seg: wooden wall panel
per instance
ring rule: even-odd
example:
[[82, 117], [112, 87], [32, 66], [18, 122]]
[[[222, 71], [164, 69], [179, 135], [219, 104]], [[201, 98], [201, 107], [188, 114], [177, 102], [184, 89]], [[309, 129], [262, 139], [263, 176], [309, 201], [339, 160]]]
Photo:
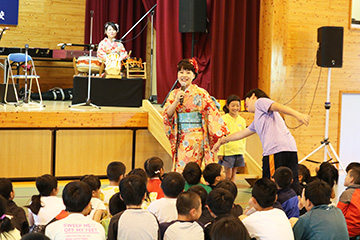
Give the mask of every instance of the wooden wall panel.
[[[315, 2], [310, 0], [299, 1], [295, 0], [277, 0], [267, 1], [263, 0], [261, 6], [261, 18], [266, 21], [261, 21], [260, 33], [272, 33], [263, 37], [260, 42], [259, 86], [264, 88], [270, 94], [271, 98], [282, 103], [286, 103], [302, 88], [301, 92], [287, 105], [303, 113], [309, 113], [311, 107], [311, 121], [308, 127], [303, 126], [290, 130], [296, 139], [300, 159], [304, 157], [319, 146], [324, 137], [325, 127], [325, 113], [324, 104], [326, 100], [326, 95], [328, 68], [321, 68], [316, 65], [316, 51], [318, 47], [317, 38], [317, 28], [324, 26], [344, 26], [344, 41], [343, 68], [331, 68], [331, 103], [329, 129], [329, 136], [332, 144], [337, 150], [338, 136], [339, 91], [360, 91], [360, 76], [359, 72], [360, 58], [360, 29], [348, 29], [349, 15], [349, 0], [320, 0]], [[286, 116], [287, 125], [295, 127], [298, 125], [296, 120]], [[323, 150], [310, 159], [323, 161]], [[283, 51], [280, 55], [273, 52], [280, 42]], [[281, 71], [285, 74], [283, 80], [276, 73]], [[278, 34], [284, 38], [278, 41]], [[313, 97], [315, 103], [312, 105]], [[314, 98], [316, 86], [317, 90]], [[278, 18], [282, 21], [277, 22]]]
[[0, 165], [0, 177], [14, 178], [37, 177], [44, 174], [51, 174], [51, 165], [52, 143], [52, 132], [49, 130], [0, 130], [0, 137], [1, 141], [0, 150], [1, 154]]
[[[57, 44], [62, 42], [83, 44], [84, 40], [85, 14], [86, 0], [19, 0], [19, 17], [17, 26], [9, 26], [10, 28], [3, 37], [0, 43], [0, 47], [23, 47], [28, 43], [30, 48], [42, 48], [59, 49]], [[72, 76], [74, 72], [69, 63], [59, 62], [40, 62], [36, 61], [34, 66], [59, 66], [62, 68], [38, 68], [38, 73], [41, 77], [40, 82], [42, 91], [46, 91], [53, 87], [72, 88]], [[4, 79], [0, 75], [0, 83]], [[80, 48], [74, 48], [72, 49], [83, 50]]]
[[56, 149], [56, 157], [55, 176], [79, 176], [87, 174], [102, 175], [106, 175], [106, 168], [108, 164], [113, 161], [122, 161], [126, 166], [128, 172], [131, 168], [132, 156], [132, 130], [114, 130], [111, 129], [107, 130], [60, 130], [57, 132]]

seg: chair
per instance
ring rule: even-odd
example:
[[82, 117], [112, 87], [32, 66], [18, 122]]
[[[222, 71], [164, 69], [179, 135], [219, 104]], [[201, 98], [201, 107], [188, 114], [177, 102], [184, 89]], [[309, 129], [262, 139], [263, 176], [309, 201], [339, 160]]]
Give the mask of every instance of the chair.
[[[7, 60], [8, 71], [6, 84], [5, 88], [4, 101], [7, 104], [14, 104], [16, 107], [21, 105], [18, 94], [16, 88], [14, 79], [24, 79], [25, 83], [25, 93], [23, 103], [27, 104], [32, 103], [30, 98], [31, 96], [32, 81], [35, 79], [37, 87], [40, 97], [40, 101], [32, 104], [42, 105], [42, 96], [40, 88], [39, 81], [40, 76], [37, 75], [32, 57], [24, 53], [13, 53], [8, 55]], [[7, 100], [8, 88], [10, 77], [12, 82], [13, 88], [15, 94], [16, 102], [8, 102]], [[14, 74], [12, 66], [17, 65], [17, 74]], [[19, 74], [19, 70], [20, 72], [24, 63], [25, 67], [23, 70], [25, 74]], [[27, 89], [28, 85], [28, 81], [29, 79], [29, 89]], [[28, 74], [28, 70], [30, 70], [30, 74]]]

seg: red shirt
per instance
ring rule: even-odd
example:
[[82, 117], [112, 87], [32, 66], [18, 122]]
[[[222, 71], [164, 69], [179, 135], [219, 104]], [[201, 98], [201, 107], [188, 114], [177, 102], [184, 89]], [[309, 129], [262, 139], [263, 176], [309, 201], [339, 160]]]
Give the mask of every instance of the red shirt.
[[157, 199], [163, 198], [164, 196], [163, 190], [161, 188], [161, 180], [158, 178], [154, 178], [149, 180], [147, 185], [147, 189], [149, 193], [151, 192], [155, 192], [159, 193], [157, 195]]

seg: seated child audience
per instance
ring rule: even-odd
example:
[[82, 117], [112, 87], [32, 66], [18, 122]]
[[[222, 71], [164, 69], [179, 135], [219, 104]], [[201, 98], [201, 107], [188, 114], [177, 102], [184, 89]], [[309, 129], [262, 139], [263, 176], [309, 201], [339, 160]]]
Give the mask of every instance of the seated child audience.
[[143, 239], [159, 239], [159, 225], [155, 216], [146, 210], [142, 210], [141, 206], [146, 194], [146, 182], [139, 175], [129, 175], [121, 180], [119, 185], [121, 197], [126, 205], [127, 209], [113, 216], [110, 222], [108, 230], [108, 240], [112, 240]]
[[[302, 164], [298, 164], [298, 169], [299, 173], [298, 178], [299, 176], [299, 182], [302, 188], [301, 191], [306, 185], [306, 184], [310, 183], [312, 179], [311, 176], [309, 169], [304, 165]], [[300, 195], [302, 194], [301, 192]]]
[[360, 163], [358, 162], [351, 162], [351, 164], [350, 162], [346, 168], [346, 172], [347, 174], [350, 170], [351, 169], [355, 167], [360, 167]]
[[19, 230], [14, 227], [14, 225], [11, 220], [12, 216], [5, 214], [6, 212], [6, 204], [7, 200], [2, 196], [0, 194], [0, 239], [4, 239], [19, 240], [21, 239], [21, 235]]
[[147, 191], [150, 193], [156, 193], [156, 199], [159, 199], [164, 197], [164, 193], [161, 187], [161, 183], [162, 177], [164, 173], [163, 165], [164, 165], [163, 161], [158, 157], [152, 157], [148, 159], [147, 159], [144, 164], [144, 168], [148, 177], [149, 177], [149, 180], [147, 184]]
[[356, 239], [357, 236], [360, 240], [360, 210], [359, 212], [360, 206], [360, 167], [355, 167], [351, 166], [349, 170], [345, 179], [344, 186], [348, 187], [341, 195], [338, 202], [337, 207], [341, 209], [345, 217], [350, 238]]
[[21, 236], [29, 232], [29, 224], [27, 220], [26, 214], [23, 208], [16, 205], [16, 203], [12, 200], [15, 198], [15, 194], [11, 180], [6, 178], [0, 178], [0, 195], [4, 197], [6, 200], [6, 214], [13, 216], [12, 221], [13, 222], [15, 227], [21, 232]]
[[30, 231], [39, 232], [43, 232], [46, 225], [52, 221], [55, 217], [65, 209], [65, 207], [62, 199], [56, 196], [59, 190], [58, 185], [57, 179], [51, 175], [47, 174], [41, 176], [36, 179], [36, 187], [39, 192], [39, 195], [34, 195], [32, 196], [30, 205], [26, 206], [28, 208], [29, 214], [28, 216], [30, 225], [31, 226]]
[[187, 163], [182, 173], [183, 176], [186, 182], [185, 181], [185, 185], [184, 190], [186, 191], [191, 187], [196, 185], [200, 185], [201, 186], [209, 193], [212, 189], [211, 187], [200, 182], [202, 174], [202, 172], [199, 165], [195, 162], [190, 162], [188, 163]]
[[332, 189], [332, 191], [331, 198], [334, 199], [335, 197], [334, 185], [337, 184], [339, 175], [338, 172], [338, 171], [331, 163], [327, 162], [323, 162], [320, 166], [318, 172], [317, 170], [316, 178], [324, 181], [329, 184], [329, 185]]
[[180, 173], [176, 172], [170, 172], [165, 175], [162, 181], [161, 186], [165, 196], [164, 198], [158, 199], [150, 203], [149, 207], [146, 209], [155, 215], [160, 223], [173, 221], [177, 219], [176, 201], [177, 197], [184, 189], [185, 181], [183, 177]]
[[[233, 181], [229, 180], [221, 180], [216, 186], [216, 188], [223, 188], [231, 192], [234, 198], [235, 199], [236, 199], [238, 192], [237, 186], [236, 185]], [[235, 202], [231, 211], [231, 214], [235, 216], [236, 217], [238, 217], [243, 214], [243, 210], [241, 206], [239, 204], [235, 204]]]
[[93, 175], [86, 175], [81, 178], [82, 183], [83, 182], [84, 182], [89, 185], [92, 190], [91, 206], [92, 206], [90, 214], [86, 217], [88, 217], [97, 222], [101, 222], [100, 221], [105, 213], [106, 209], [105, 205], [104, 204], [100, 199], [101, 187], [101, 183], [99, 179], [99, 178]]
[[178, 195], [176, 203], [176, 207], [178, 214], [178, 219], [174, 221], [169, 222], [160, 224], [160, 228], [161, 234], [162, 239], [168, 239], [187, 240], [191, 239], [198, 240], [204, 240], [204, 232], [203, 228], [197, 221], [201, 215], [202, 211], [201, 198], [194, 192], [183, 192]]
[[328, 205], [331, 203], [330, 198], [331, 198], [332, 188], [324, 181], [317, 179], [306, 185], [306, 186], [303, 192], [301, 200], [303, 204], [308, 212], [301, 216], [295, 224], [293, 228], [294, 235], [296, 240], [332, 240], [349, 239], [349, 237], [345, 219], [340, 209], [332, 205]]
[[234, 197], [233, 196], [228, 190], [221, 188], [216, 188], [209, 193], [207, 200], [207, 205], [210, 213], [215, 219], [211, 222], [205, 224], [205, 238], [206, 240], [210, 240], [210, 233], [214, 223], [220, 219], [224, 217], [229, 215], [233, 206], [234, 201]]
[[202, 207], [202, 213], [200, 217], [197, 221], [203, 225], [214, 220], [214, 217], [212, 217], [206, 205], [208, 204], [206, 203], [208, 194], [207, 192], [202, 186], [198, 185], [194, 185], [187, 190], [187, 192], [193, 192], [197, 194], [198, 194], [201, 199]]
[[240, 220], [240, 219], [235, 217], [231, 215], [227, 216], [220, 219], [214, 223], [210, 233], [211, 240], [250, 240], [250, 237], [244, 225]]
[[109, 203], [110, 199], [115, 193], [119, 192], [119, 186], [120, 180], [125, 176], [126, 168], [126, 167], [122, 162], [116, 161], [109, 163], [107, 167], [107, 177], [109, 180], [109, 185], [101, 190], [101, 192], [103, 196], [102, 198], [107, 211], [108, 213], [109, 211]]
[[294, 217], [298, 218], [299, 216], [299, 209], [298, 205], [299, 201], [298, 197], [296, 193], [291, 187], [292, 181], [293, 181], [293, 177], [291, 169], [283, 166], [276, 169], [273, 178], [276, 184], [278, 189], [277, 192], [277, 199], [280, 203], [286, 214], [288, 218]]
[[31, 232], [33, 233], [29, 233], [23, 236], [22, 236], [21, 240], [50, 240], [47, 236], [41, 233], [37, 233]]
[[[151, 202], [156, 200], [157, 194], [157, 192], [153, 192], [149, 193], [147, 190], [146, 193], [145, 199], [143, 202], [142, 207], [143, 209], [147, 209]], [[148, 181], [148, 178], [146, 173], [145, 170], [144, 170], [140, 168], [134, 168], [136, 169], [132, 169], [128, 174], [129, 175], [136, 175], [140, 176], [144, 180], [147, 185]]]
[[111, 197], [111, 198], [109, 202], [109, 212], [111, 217], [120, 212], [126, 210], [126, 206], [124, 202], [121, 198], [120, 196], [120, 192], [116, 193]]
[[225, 180], [225, 176], [224, 167], [217, 163], [211, 163], [207, 165], [206, 165], [204, 170], [203, 172], [203, 176], [205, 180], [209, 185], [212, 189], [216, 186], [216, 184], [222, 180]]
[[66, 209], [70, 213], [67, 217], [52, 223], [47, 226], [45, 230], [45, 235], [49, 237], [52, 240], [76, 239], [89, 240], [100, 240], [105, 239], [105, 232], [103, 226], [93, 220], [86, 217], [91, 211], [91, 205], [92, 191], [88, 184], [80, 181], [75, 181], [67, 184], [63, 190], [62, 196]]
[[253, 204], [256, 211], [249, 216], [245, 217], [242, 221], [249, 233], [250, 237], [259, 240], [265, 239], [270, 240], [290, 240], [294, 238], [291, 226], [289, 221], [285, 213], [281, 210], [273, 207], [274, 202], [276, 201], [276, 197], [277, 189], [276, 184], [268, 178], [261, 178], [255, 182], [254, 186], [252, 190], [252, 195], [251, 200]]

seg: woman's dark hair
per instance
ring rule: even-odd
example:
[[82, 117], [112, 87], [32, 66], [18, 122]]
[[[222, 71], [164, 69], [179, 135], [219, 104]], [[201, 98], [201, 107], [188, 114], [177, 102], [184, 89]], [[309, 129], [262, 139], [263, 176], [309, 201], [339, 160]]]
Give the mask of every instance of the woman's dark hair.
[[245, 96], [244, 99], [249, 98], [250, 98], [254, 93], [256, 97], [259, 98], [269, 98], [269, 96], [263, 91], [259, 89], [254, 89], [250, 90]]
[[231, 102], [236, 101], [238, 101], [240, 104], [241, 107], [241, 99], [236, 95], [231, 95], [227, 98], [226, 103], [226, 105], [224, 105], [223, 110], [225, 113], [229, 113], [229, 111], [228, 106], [229, 106]]
[[195, 80], [198, 74], [195, 69], [194, 65], [189, 61], [191, 59], [184, 59], [180, 60], [180, 61], [177, 66], [177, 71], [178, 73], [181, 69], [185, 70], [189, 70], [191, 71], [195, 74], [195, 78], [194, 78]]
[[109, 26], [110, 26], [117, 32], [119, 32], [119, 28], [118, 24], [117, 24], [113, 22], [106, 22], [104, 26], [104, 31], [106, 32]]
[[33, 213], [37, 215], [41, 207], [41, 199], [40, 201], [41, 196], [50, 196], [54, 189], [57, 189], [58, 185], [57, 180], [54, 176], [47, 174], [41, 176], [36, 179], [36, 186], [39, 192], [39, 195], [34, 195], [32, 196], [30, 205], [26, 206], [25, 207], [29, 208], [32, 212]]
[[148, 159], [144, 162], [144, 168], [149, 178], [159, 177], [161, 181], [161, 176], [160, 171], [163, 167], [164, 165], [163, 161], [158, 157], [152, 157]]
[[0, 233], [7, 232], [8, 232], [14, 229], [14, 226], [9, 218], [5, 215], [6, 209], [6, 204], [7, 200], [2, 196], [0, 194]]

